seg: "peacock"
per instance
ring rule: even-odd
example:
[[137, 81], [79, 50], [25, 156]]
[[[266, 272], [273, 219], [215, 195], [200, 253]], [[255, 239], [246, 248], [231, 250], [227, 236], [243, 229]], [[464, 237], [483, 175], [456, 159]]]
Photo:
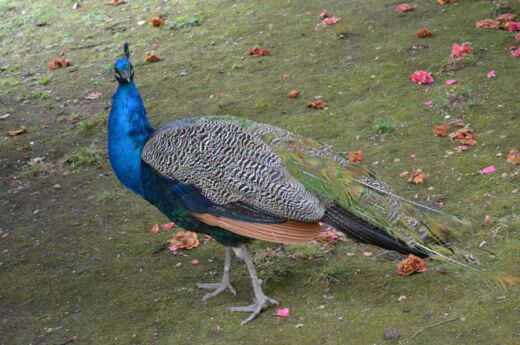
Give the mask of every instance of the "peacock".
[[321, 222], [340, 229], [353, 239], [405, 254], [435, 257], [450, 260], [454, 257], [470, 257], [452, 241], [454, 229], [471, 226], [469, 222], [463, 218], [405, 199], [396, 194], [369, 170], [338, 155], [328, 146], [276, 127], [233, 116], [204, 116], [179, 119], [155, 129], [150, 125], [143, 102], [135, 83], [128, 44], [124, 43], [124, 56], [115, 61], [114, 70], [118, 86], [113, 98], [108, 124], [108, 149], [111, 166], [120, 182], [156, 207], [166, 216], [182, 228], [209, 235], [224, 246], [224, 267], [222, 280], [218, 283], [196, 284], [199, 288], [211, 290], [203, 297], [205, 301], [227, 290], [235, 295], [235, 290], [230, 282], [231, 251], [244, 262], [251, 278], [255, 302], [249, 306], [229, 307], [230, 311], [251, 313], [241, 324], [249, 322], [271, 305], [279, 304], [263, 292], [248, 246], [253, 239], [285, 244], [302, 243], [314, 239], [319, 235]]

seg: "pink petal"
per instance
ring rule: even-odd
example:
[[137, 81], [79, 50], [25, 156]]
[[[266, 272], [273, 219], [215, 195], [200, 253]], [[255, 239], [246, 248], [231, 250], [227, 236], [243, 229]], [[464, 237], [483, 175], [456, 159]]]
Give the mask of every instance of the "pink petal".
[[491, 166], [486, 167], [481, 170], [481, 173], [484, 174], [490, 174], [495, 172], [496, 170], [495, 166], [491, 165]]
[[85, 100], [94, 100], [100, 97], [102, 93], [99, 91], [96, 91], [89, 93], [85, 96]]
[[520, 48], [519, 48], [515, 50], [511, 50], [511, 55], [514, 57], [520, 57]]
[[159, 232], [159, 228], [158, 224], [154, 224], [151, 228], [149, 232], [151, 235], [156, 234]]
[[200, 263], [199, 260], [195, 259], [192, 259], [191, 262], [192, 265], [198, 265]]
[[162, 224], [160, 228], [161, 231], [166, 231], [171, 229], [177, 226], [176, 225], [176, 224], [172, 222], [170, 223]]
[[424, 106], [431, 106], [433, 102], [432, 100], [425, 100], [423, 103]]
[[520, 31], [520, 22], [512, 22], [512, 21], [508, 23], [508, 28], [510, 32], [513, 32]]
[[373, 256], [373, 252], [367, 251], [369, 252], [363, 252], [363, 254], [365, 257], [369, 257]]
[[328, 17], [329, 17], [329, 15], [326, 9], [325, 9], [317, 16], [321, 19], [324, 19]]
[[447, 79], [445, 83], [448, 85], [451, 85], [459, 82], [458, 81], [458, 80], [453, 79], [449, 79], [448, 81]]
[[487, 74], [487, 77], [488, 79], [495, 78], [496, 74], [496, 73], [493, 69], [491, 72], [490, 70]]
[[341, 18], [334, 16], [330, 17], [328, 17], [323, 20], [322, 23], [325, 25], [332, 25], [340, 21], [341, 19]]
[[284, 308], [280, 308], [278, 309], [276, 314], [274, 315], [281, 317], [288, 317], [289, 315], [289, 308], [285, 307]]

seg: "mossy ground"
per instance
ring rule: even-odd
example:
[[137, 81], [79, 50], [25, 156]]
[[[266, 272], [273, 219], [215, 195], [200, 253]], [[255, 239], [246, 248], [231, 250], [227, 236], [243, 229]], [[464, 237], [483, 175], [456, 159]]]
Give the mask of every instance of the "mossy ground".
[[[160, 213], [116, 182], [106, 160], [106, 116], [115, 86], [111, 65], [126, 41], [130, 43], [137, 83], [155, 126], [186, 115], [229, 114], [269, 123], [333, 145], [340, 152], [361, 149], [379, 176], [408, 198], [444, 200], [447, 210], [472, 217], [478, 226], [465, 238], [476, 245], [484, 240], [496, 256], [478, 253], [485, 269], [520, 275], [520, 238], [518, 221], [520, 200], [518, 168], [506, 163], [505, 156], [511, 148], [520, 149], [518, 88], [519, 62], [506, 51], [515, 40], [505, 31], [476, 29], [473, 22], [490, 16], [491, 1], [459, 0], [455, 5], [441, 6], [435, 0], [417, 0], [417, 10], [399, 16], [393, 10], [397, 2], [369, 0], [332, 1], [158, 1], [135, 0], [116, 7], [105, 1], [81, 1], [79, 9], [72, 9], [73, 1], [0, 1], [0, 115], [11, 113], [10, 118], [0, 121], [0, 132], [26, 125], [29, 133], [17, 137], [0, 139], [1, 193], [0, 231], [8, 236], [0, 240], [0, 344], [59, 344], [75, 334], [79, 344], [382, 344], [384, 329], [398, 329], [400, 344], [518, 344], [520, 340], [520, 300], [517, 288], [487, 288], [463, 274], [429, 272], [404, 278], [394, 274], [395, 261], [362, 257], [361, 252], [375, 248], [344, 241], [334, 246], [335, 253], [281, 259], [286, 266], [283, 276], [266, 281], [265, 292], [292, 310], [289, 318], [276, 318], [272, 307], [248, 326], [239, 326], [244, 315], [226, 312], [228, 306], [249, 304], [252, 294], [248, 274], [236, 260], [232, 277], [238, 296], [222, 295], [204, 305], [194, 282], [220, 279], [223, 249], [213, 242], [179, 256], [149, 254], [154, 245], [171, 235], [150, 236], [147, 231], [153, 223], [167, 222]], [[446, 138], [433, 137], [430, 130], [448, 116], [468, 122], [477, 134], [478, 145], [459, 155], [443, 157], [457, 145]], [[447, 61], [452, 43], [471, 41], [479, 61], [448, 76], [437, 73]], [[436, 81], [431, 87], [416, 86], [406, 79], [416, 69], [433, 70]], [[336, 25], [315, 32], [316, 14], [324, 8], [344, 19]], [[413, 186], [398, 174], [420, 167], [429, 177], [425, 184]], [[458, 107], [443, 103], [445, 93], [464, 89], [471, 99]], [[46, 64], [63, 50], [74, 66], [58, 70], [48, 70]], [[271, 51], [271, 57], [248, 58], [243, 53], [257, 43]], [[317, 94], [323, 97], [329, 106], [324, 112], [304, 107]], [[426, 330], [412, 339], [418, 328], [460, 315], [463, 319]], [[157, 14], [167, 20], [161, 29], [137, 24]], [[311, 278], [326, 275], [340, 278], [330, 291]], [[154, 43], [162, 61], [152, 64], [142, 62]], [[432, 38], [417, 39], [413, 33], [425, 25], [435, 32]], [[489, 229], [483, 226], [484, 215], [492, 215], [501, 226]], [[478, 170], [494, 163], [497, 173], [483, 176]], [[441, 105], [432, 111], [421, 104], [427, 97]], [[103, 96], [90, 102], [83, 99], [91, 91], [101, 91]], [[298, 99], [288, 100], [286, 94], [294, 87], [302, 93]], [[46, 158], [35, 168], [26, 163], [37, 156]], [[447, 78], [460, 79], [458, 86], [443, 85]], [[487, 71], [496, 69], [497, 79], [486, 80]], [[257, 242], [252, 249], [260, 251], [268, 245]], [[190, 259], [197, 258], [202, 264], [192, 267]]]

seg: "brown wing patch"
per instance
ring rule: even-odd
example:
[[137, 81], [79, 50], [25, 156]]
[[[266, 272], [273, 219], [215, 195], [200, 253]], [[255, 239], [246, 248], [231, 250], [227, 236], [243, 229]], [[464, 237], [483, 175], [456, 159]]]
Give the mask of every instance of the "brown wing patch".
[[192, 216], [202, 222], [212, 226], [217, 226], [237, 234], [251, 238], [271, 242], [288, 244], [301, 243], [317, 238], [320, 231], [320, 227], [318, 222], [311, 223], [294, 221], [290, 220], [283, 223], [272, 224], [260, 223], [253, 223], [231, 219], [223, 217], [217, 217], [209, 214], [191, 213]]

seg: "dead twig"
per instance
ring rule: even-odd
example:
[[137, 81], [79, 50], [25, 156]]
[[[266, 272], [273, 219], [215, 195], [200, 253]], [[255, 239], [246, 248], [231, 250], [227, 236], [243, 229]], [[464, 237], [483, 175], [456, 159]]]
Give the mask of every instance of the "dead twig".
[[412, 339], [425, 330], [432, 328], [460, 319], [460, 316], [459, 316], [439, 322], [434, 324], [425, 326], [416, 331], [411, 337], [410, 339]]

